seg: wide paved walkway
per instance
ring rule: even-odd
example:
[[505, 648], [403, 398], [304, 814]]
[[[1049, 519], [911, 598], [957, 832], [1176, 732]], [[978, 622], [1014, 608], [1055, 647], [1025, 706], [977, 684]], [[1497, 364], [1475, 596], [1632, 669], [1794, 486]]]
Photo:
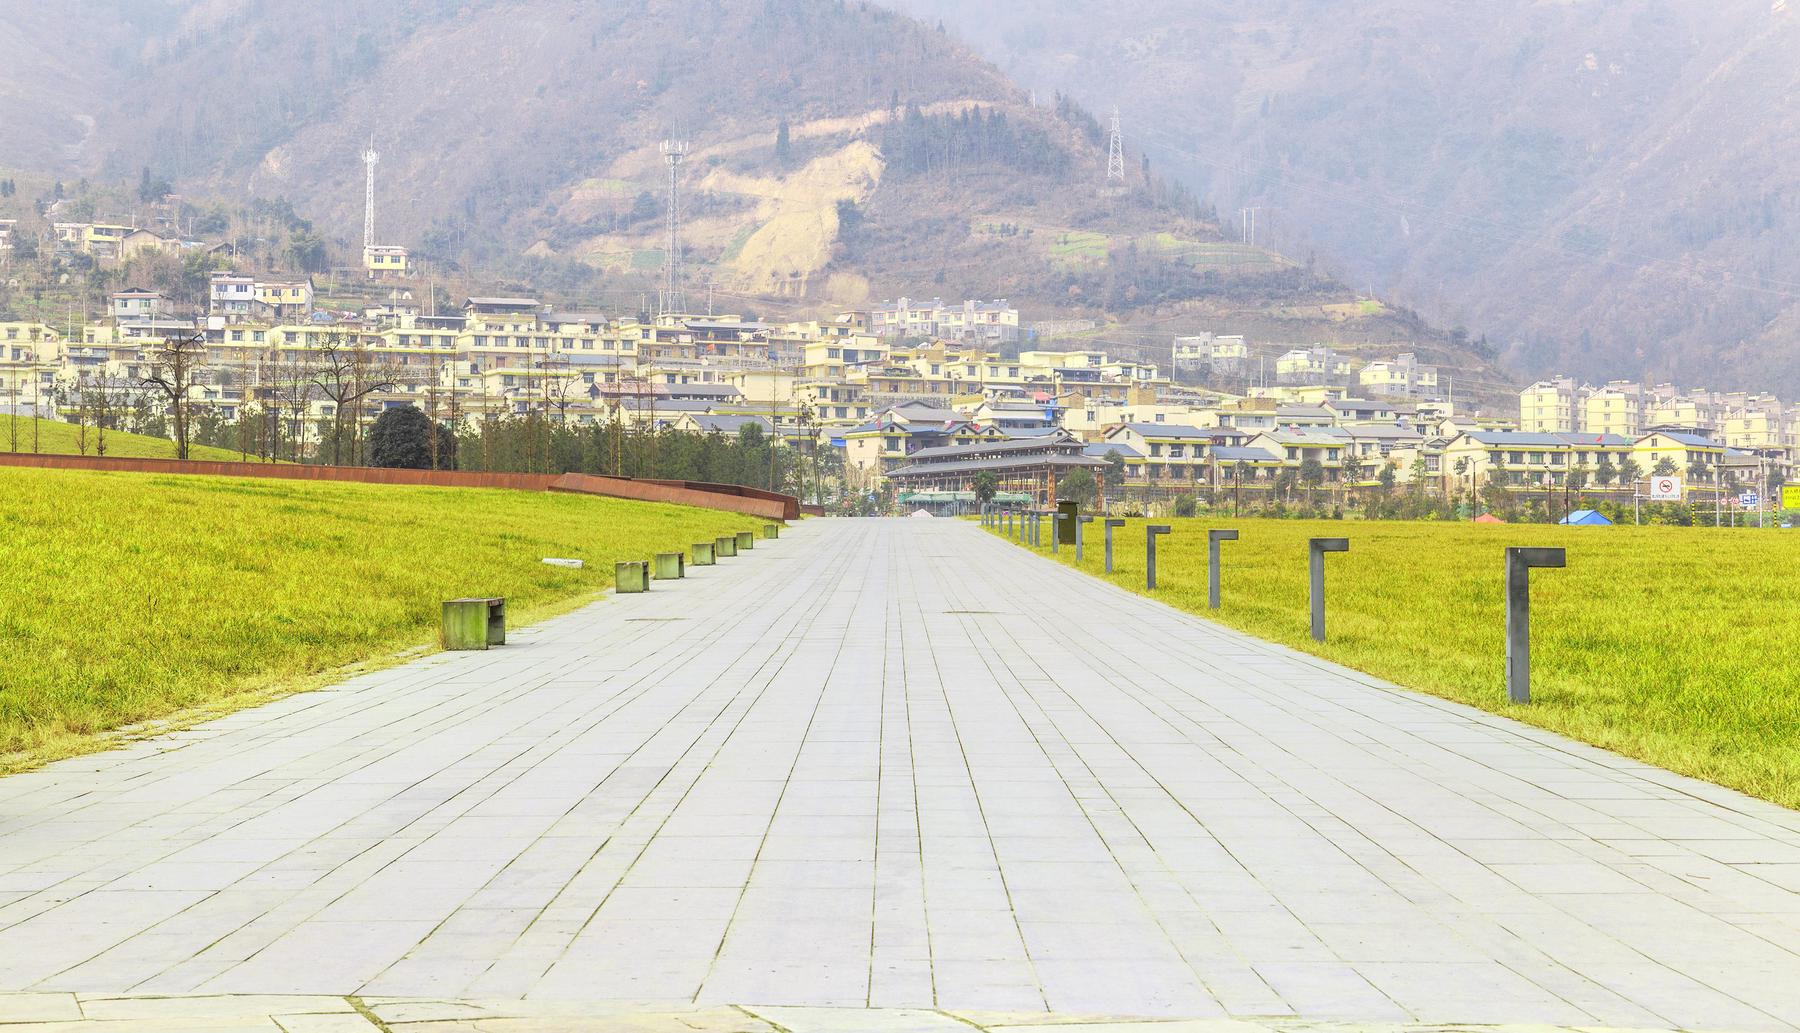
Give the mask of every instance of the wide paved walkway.
[[492, 652], [437, 655], [173, 735], [0, 781], [0, 991], [166, 994], [262, 994], [722, 1004], [1769, 1030], [1800, 1027], [1800, 815], [1444, 702], [1410, 694], [1147, 602], [948, 521], [813, 521], [718, 567], [546, 623]]

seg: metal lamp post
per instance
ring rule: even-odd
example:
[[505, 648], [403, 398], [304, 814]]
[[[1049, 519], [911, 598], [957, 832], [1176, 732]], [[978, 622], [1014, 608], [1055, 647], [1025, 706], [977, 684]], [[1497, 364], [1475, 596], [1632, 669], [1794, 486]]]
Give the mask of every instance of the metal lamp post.
[[1349, 552], [1349, 542], [1347, 538], [1311, 538], [1309, 542], [1309, 595], [1311, 615], [1311, 636], [1314, 641], [1324, 642], [1325, 636], [1324, 554], [1330, 552]]

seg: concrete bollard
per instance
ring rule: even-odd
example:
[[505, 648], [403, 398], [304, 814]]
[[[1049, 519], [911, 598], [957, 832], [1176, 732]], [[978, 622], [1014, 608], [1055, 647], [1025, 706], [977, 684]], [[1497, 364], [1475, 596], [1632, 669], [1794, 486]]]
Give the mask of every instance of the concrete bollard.
[[445, 650], [486, 650], [492, 646], [505, 644], [505, 598], [462, 598], [442, 602], [440, 643]]
[[682, 552], [670, 552], [655, 554], [653, 572], [656, 580], [673, 580], [685, 577], [685, 558]]
[[1505, 656], [1506, 679], [1509, 701], [1523, 705], [1530, 702], [1529, 572], [1532, 568], [1562, 568], [1566, 566], [1566, 554], [1564, 548], [1506, 547], [1505, 552], [1505, 572], [1507, 603], [1505, 626], [1506, 649]]
[[648, 563], [641, 561], [620, 561], [615, 564], [615, 589], [618, 594], [631, 594], [649, 591]]
[[1170, 525], [1147, 525], [1146, 530], [1146, 590], [1153, 590], [1156, 586], [1156, 540], [1158, 536], [1169, 534], [1171, 530]]
[[1114, 529], [1125, 525], [1126, 520], [1118, 518], [1106, 518], [1104, 522], [1104, 571], [1110, 574], [1113, 570], [1113, 535]]
[[720, 558], [730, 558], [737, 556], [737, 540], [735, 536], [723, 536], [715, 539], [715, 557]]
[[1239, 531], [1231, 529], [1208, 530], [1208, 603], [1210, 609], [1219, 610], [1221, 603], [1220, 573], [1221, 561], [1221, 542], [1239, 540]]
[[763, 537], [766, 539], [778, 539], [781, 527], [776, 523], [770, 523], [763, 526]]
[[1084, 525], [1092, 522], [1094, 518], [1090, 515], [1079, 515], [1075, 527], [1075, 558], [1077, 563], [1081, 562], [1083, 557]]
[[698, 566], [716, 565], [715, 550], [716, 546], [714, 542], [695, 543], [692, 547], [693, 565]]
[[1309, 595], [1311, 615], [1311, 636], [1314, 641], [1324, 642], [1325, 636], [1324, 554], [1328, 552], [1349, 552], [1348, 538], [1311, 538], [1309, 542]]
[[750, 531], [737, 532], [735, 537], [737, 549], [741, 551], [754, 549], [755, 545], [755, 534]]

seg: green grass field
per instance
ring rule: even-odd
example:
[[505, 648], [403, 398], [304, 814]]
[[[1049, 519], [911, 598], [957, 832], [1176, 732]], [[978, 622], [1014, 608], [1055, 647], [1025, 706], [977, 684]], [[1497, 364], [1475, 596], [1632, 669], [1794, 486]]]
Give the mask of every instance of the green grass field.
[[[1223, 544], [1220, 622], [1406, 686], [1498, 713], [1791, 807], [1800, 807], [1800, 534], [1663, 527], [1573, 528], [1394, 522], [1201, 519], [1171, 520], [1173, 533], [1159, 539], [1157, 600], [1206, 616], [1206, 528], [1237, 527], [1243, 539]], [[1568, 568], [1534, 572], [1532, 580], [1533, 703], [1509, 705], [1504, 688], [1503, 548], [1509, 545], [1566, 547]], [[1306, 538], [1347, 535], [1352, 551], [1327, 556], [1328, 642], [1315, 645], [1308, 634]], [[1116, 530], [1114, 583], [1142, 592], [1144, 584], [1144, 520]], [[1101, 531], [1091, 523], [1081, 569], [1102, 577]], [[1073, 566], [1073, 548], [1064, 547], [1057, 558]]]
[[[468, 595], [505, 596], [512, 626], [585, 602], [612, 583], [612, 564], [756, 526], [750, 518], [722, 512], [567, 494], [0, 468], [0, 772], [91, 748], [97, 733], [141, 721], [305, 685], [320, 673], [435, 642], [440, 601]], [[544, 565], [544, 556], [584, 559], [581, 570]]]
[[[17, 426], [17, 452], [33, 453], [33, 423], [37, 424], [37, 452], [44, 454], [81, 454], [80, 428], [73, 424], [52, 420], [33, 420], [29, 418], [0, 415], [0, 452], [13, 451], [13, 427]], [[174, 440], [110, 430], [105, 433], [106, 455], [110, 457], [175, 459], [176, 447]], [[190, 445], [190, 459], [236, 461], [243, 458], [239, 452], [199, 445]], [[86, 455], [95, 455], [99, 438], [97, 430], [90, 426], [87, 431]]]

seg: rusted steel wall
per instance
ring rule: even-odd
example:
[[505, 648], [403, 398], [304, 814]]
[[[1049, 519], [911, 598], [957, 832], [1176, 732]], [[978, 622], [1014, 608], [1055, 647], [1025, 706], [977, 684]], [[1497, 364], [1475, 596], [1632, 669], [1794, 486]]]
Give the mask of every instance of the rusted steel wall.
[[800, 501], [793, 496], [740, 485], [705, 482], [679, 481], [650, 479], [639, 479], [647, 482], [675, 486], [717, 494], [725, 494], [780, 503], [783, 507], [781, 519], [788, 520], [798, 519], [800, 514]]
[[737, 486], [590, 476], [486, 472], [440, 471], [249, 462], [185, 460], [16, 453], [0, 452], [0, 466], [127, 472], [246, 477], [544, 491], [555, 490], [679, 504], [737, 512], [764, 518], [787, 520], [799, 517], [799, 502], [793, 497]]
[[[756, 498], [706, 490], [702, 487], [688, 485], [684, 482], [654, 481], [607, 477], [571, 473], [558, 478], [552, 490], [584, 493], [710, 508], [742, 513], [766, 519], [786, 520], [797, 518], [798, 501], [783, 495], [773, 499]], [[789, 502], [793, 504], [794, 514], [789, 516]]]
[[556, 475], [420, 470], [248, 462], [4, 453], [0, 453], [0, 465], [11, 466], [105, 471], [360, 482], [367, 483], [493, 488], [540, 491], [548, 490]]

